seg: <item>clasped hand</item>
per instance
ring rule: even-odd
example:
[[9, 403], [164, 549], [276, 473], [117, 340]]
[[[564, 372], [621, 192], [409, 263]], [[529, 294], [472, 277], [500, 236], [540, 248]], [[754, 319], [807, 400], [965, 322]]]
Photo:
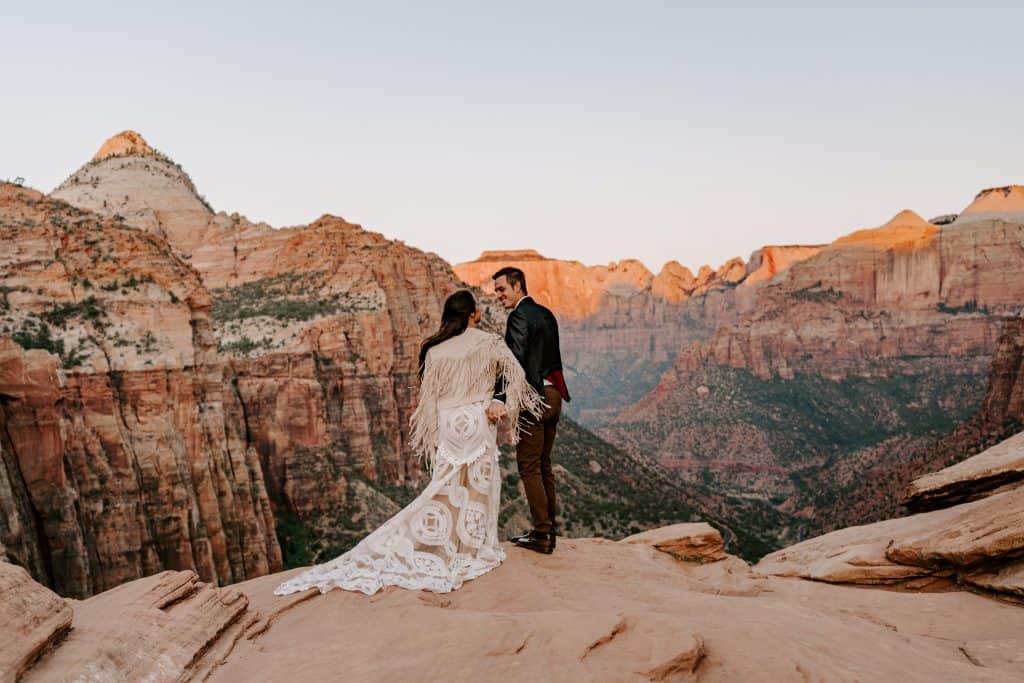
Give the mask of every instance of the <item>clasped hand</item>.
[[492, 401], [485, 411], [488, 420], [492, 423], [496, 423], [506, 416], [507, 412], [504, 404], [499, 401]]

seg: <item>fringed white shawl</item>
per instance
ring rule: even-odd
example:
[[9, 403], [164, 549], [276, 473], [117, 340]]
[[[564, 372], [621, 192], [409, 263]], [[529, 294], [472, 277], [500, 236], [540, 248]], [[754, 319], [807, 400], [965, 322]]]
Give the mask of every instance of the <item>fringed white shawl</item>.
[[424, 371], [420, 386], [418, 405], [411, 417], [411, 448], [420, 456], [432, 460], [439, 441], [439, 409], [488, 400], [492, 397], [496, 379], [502, 378], [505, 386], [505, 407], [513, 429], [513, 443], [518, 441], [519, 431], [518, 417], [525, 412], [539, 418], [546, 406], [542, 397], [526, 380], [524, 370], [503, 339], [497, 335], [470, 327], [461, 334], [431, 348], [427, 353]]

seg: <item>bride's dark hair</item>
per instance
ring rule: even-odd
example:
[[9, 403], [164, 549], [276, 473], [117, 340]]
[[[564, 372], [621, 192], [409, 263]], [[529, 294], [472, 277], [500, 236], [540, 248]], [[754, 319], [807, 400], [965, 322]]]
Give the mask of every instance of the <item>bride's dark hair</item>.
[[470, 317], [477, 309], [476, 301], [472, 293], [467, 290], [459, 290], [448, 297], [444, 304], [440, 328], [436, 333], [422, 342], [419, 357], [419, 373], [422, 378], [425, 367], [425, 359], [430, 348], [462, 333], [467, 329]]

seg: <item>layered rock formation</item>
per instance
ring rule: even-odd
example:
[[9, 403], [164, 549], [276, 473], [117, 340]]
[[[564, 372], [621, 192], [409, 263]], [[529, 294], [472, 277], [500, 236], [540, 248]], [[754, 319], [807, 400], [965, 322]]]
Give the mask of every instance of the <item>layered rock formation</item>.
[[[902, 472], [903, 463], [969, 418], [982, 402], [987, 374], [1006, 316], [1016, 314], [1024, 297], [1024, 224], [1011, 222], [1012, 212], [940, 227], [906, 210], [879, 228], [859, 231], [838, 240], [758, 290], [752, 307], [737, 324], [719, 328], [712, 339], [685, 347], [657, 387], [600, 432], [603, 436], [632, 452], [654, 456], [685, 478], [746, 497], [759, 497], [793, 518], [784, 528], [776, 529], [778, 545], [803, 535], [866, 519], [852, 511], [883, 516], [892, 509], [892, 487], [909, 481], [887, 479], [887, 472]], [[875, 487], [879, 478], [892, 483]]]
[[[553, 556], [541, 556], [510, 546], [503, 566], [447, 595], [391, 589], [372, 597], [339, 590], [275, 597], [271, 590], [289, 574], [272, 575], [220, 590], [195, 584], [194, 575], [170, 572], [138, 581], [73, 605], [72, 634], [28, 668], [23, 680], [262, 680], [321, 681], [343, 675], [354, 680], [464, 680], [681, 681], [791, 680], [1014, 681], [1024, 675], [1021, 653], [1024, 613], [1020, 606], [958, 590], [921, 592], [904, 582], [900, 591], [876, 590], [760, 574], [721, 550], [721, 538], [706, 525], [678, 525], [614, 543], [603, 539], [565, 539]], [[57, 631], [65, 618], [52, 597], [23, 587], [24, 602], [34, 614], [52, 616], [32, 644]], [[0, 638], [11, 643], [12, 623], [1, 622]], [[12, 570], [0, 562], [0, 584]]]
[[5, 645], [0, 660], [0, 681], [168, 681], [202, 680], [211, 673], [245, 633], [259, 627], [259, 614], [248, 609], [249, 598], [234, 588], [217, 588], [199, 582], [195, 573], [188, 571], [168, 571], [118, 587], [81, 602], [64, 600], [29, 578], [24, 570], [0, 560], [0, 613], [7, 617], [0, 628]]
[[911, 500], [926, 499], [932, 511], [834, 532], [769, 555], [756, 566], [759, 571], [784, 576], [795, 576], [837, 583], [888, 584], [909, 582], [917, 586], [954, 582], [1012, 597], [1024, 597], [1024, 462], [1024, 435], [1018, 435], [954, 466], [913, 481], [909, 494]]
[[526, 273], [529, 292], [538, 301], [550, 307], [559, 318], [564, 358], [575, 399], [566, 410], [589, 425], [601, 425], [650, 390], [674, 359], [679, 348], [692, 341], [708, 338], [717, 326], [735, 321], [752, 304], [754, 291], [790, 266], [819, 252], [820, 246], [767, 246], [754, 252], [747, 263], [734, 257], [716, 270], [704, 264], [696, 275], [676, 261], [669, 261], [656, 276], [637, 260], [624, 260], [604, 266], [587, 266], [578, 262], [545, 258], [534, 250], [484, 252], [478, 260], [454, 266], [455, 273], [467, 283], [489, 291], [492, 274], [502, 266], [516, 266]]
[[42, 653], [64, 637], [70, 628], [73, 614], [71, 609], [59, 596], [33, 580], [25, 569], [12, 565], [0, 553], [0, 621], [3, 625], [4, 646], [0, 651], [0, 682], [16, 681], [32, 666]]
[[9, 557], [63, 595], [84, 596], [166, 568], [195, 570], [208, 583], [230, 583], [280, 569], [281, 559], [258, 455], [245, 441], [245, 424], [231, 417], [242, 412], [234, 393], [225, 390], [223, 365], [218, 361], [210, 316], [210, 299], [194, 271], [172, 255], [163, 240], [19, 187], [0, 184], [0, 222], [5, 248], [0, 258], [0, 410], [0, 539]]
[[966, 460], [938, 472], [929, 474], [914, 480], [908, 489], [905, 502], [910, 508], [920, 510], [935, 509], [987, 497], [997, 490], [1016, 487], [1024, 478], [1024, 431]]

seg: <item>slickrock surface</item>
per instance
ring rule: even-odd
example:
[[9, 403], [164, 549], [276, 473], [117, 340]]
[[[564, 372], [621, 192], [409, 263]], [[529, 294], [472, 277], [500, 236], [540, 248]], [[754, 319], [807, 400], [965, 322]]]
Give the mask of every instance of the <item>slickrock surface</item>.
[[509, 547], [509, 560], [497, 570], [446, 596], [392, 589], [371, 598], [338, 590], [304, 599], [272, 597], [272, 588], [285, 575], [261, 578], [239, 586], [263, 614], [276, 613], [271, 625], [254, 639], [241, 641], [211, 680], [317, 680], [341, 673], [356, 680], [405, 680], [415, 678], [454, 680], [648, 681], [652, 680], [1011, 681], [1024, 673], [1018, 653], [1024, 631], [1024, 609], [963, 592], [917, 594], [852, 588], [788, 579], [758, 577], [725, 560], [708, 564], [684, 563], [643, 544], [578, 539], [561, 541], [555, 555], [544, 557]]
[[[841, 583], [891, 583], [928, 576], [961, 578], [970, 582], [970, 573], [983, 567], [990, 571], [1007, 563], [1016, 555], [1024, 553], [1024, 487], [959, 506], [832, 532], [766, 556], [755, 566], [759, 572]], [[1010, 592], [1023, 590], [1023, 585], [1009, 585]]]
[[[768, 555], [757, 566], [757, 571], [785, 576], [795, 576], [831, 582], [856, 583], [892, 583], [925, 577], [954, 580], [1010, 595], [1024, 595], [1024, 576], [1019, 558], [1024, 554], [1024, 482], [1007, 483], [1000, 477], [977, 475], [990, 472], [1008, 459], [1006, 454], [1017, 454], [1022, 443], [1019, 435], [959, 464], [918, 480], [917, 490], [927, 491], [929, 481], [941, 490], [961, 484], [976, 500], [910, 516], [836, 531]], [[932, 499], [933, 504], [956, 499], [951, 496], [937, 496]]]
[[0, 681], [7, 683], [18, 680], [43, 652], [63, 637], [70, 627], [72, 619], [72, 610], [65, 601], [48, 589], [32, 580], [27, 571], [0, 559], [0, 651]]
[[931, 509], [990, 495], [993, 489], [1006, 485], [1014, 485], [1024, 480], [1024, 431], [975, 456], [940, 471], [925, 475], [911, 482], [907, 492], [905, 504], [914, 509]]
[[[1018, 560], [1003, 565], [991, 570], [983, 569], [972, 572], [966, 575], [965, 579], [967, 583], [994, 592], [1007, 594], [1024, 599], [1024, 560]], [[1019, 657], [1018, 661], [1024, 661], [1024, 657]]]
[[73, 605], [74, 615], [71, 634], [27, 673], [23, 681], [164, 681], [203, 680], [219, 663], [245, 631], [257, 622], [259, 615], [248, 609], [248, 598], [236, 588], [216, 588], [200, 583], [195, 573], [169, 571], [124, 585]]
[[0, 228], [5, 248], [0, 255], [0, 374], [0, 473], [0, 536], [8, 555], [62, 595], [83, 597], [165, 568], [196, 570], [208, 582], [229, 583], [280, 569], [281, 559], [258, 455], [245, 441], [245, 426], [234, 394], [226, 387], [212, 332], [209, 297], [194, 271], [174, 256], [162, 239], [52, 200], [26, 188], [0, 184]]
[[[315, 590], [285, 597], [273, 596], [273, 588], [298, 570], [262, 577], [220, 590], [201, 584], [192, 572], [167, 572], [130, 583], [81, 602], [73, 602], [72, 631], [27, 668], [24, 681], [191, 680], [233, 681], [412, 680], [672, 681], [803, 680], [852, 681], [1014, 681], [1024, 675], [1024, 607], [947, 586], [924, 593], [905, 583], [902, 591], [852, 587], [760, 574], [733, 556], [684, 562], [672, 548], [719, 548], [721, 539], [704, 523], [658, 529], [617, 543], [601, 539], [561, 539], [554, 555], [542, 556], [507, 545], [508, 559], [502, 566], [447, 595], [391, 588], [372, 596], [337, 590], [321, 595]], [[0, 591], [0, 611], [17, 605], [27, 612], [52, 616], [64, 604], [17, 569], [0, 563], [0, 577], [22, 576], [16, 592]], [[22, 625], [0, 620], [0, 638], [7, 643]], [[44, 629], [44, 637], [66, 627], [67, 605], [62, 620]], [[0, 675], [13, 681], [14, 671], [4, 660]]]

